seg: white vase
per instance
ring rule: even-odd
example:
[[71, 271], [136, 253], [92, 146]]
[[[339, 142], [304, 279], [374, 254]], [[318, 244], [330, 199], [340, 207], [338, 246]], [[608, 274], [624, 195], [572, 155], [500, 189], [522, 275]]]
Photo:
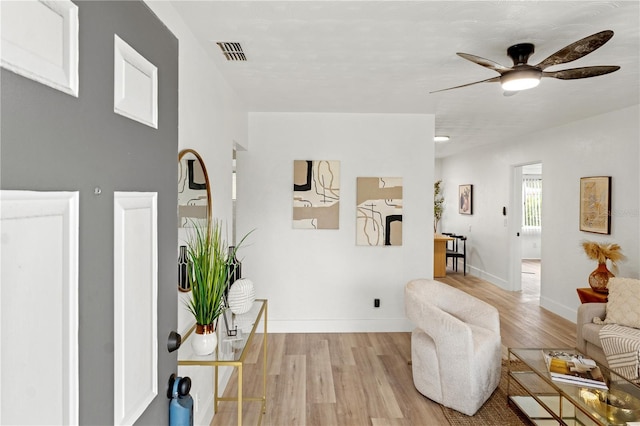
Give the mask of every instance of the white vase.
[[251, 308], [255, 299], [255, 291], [253, 283], [249, 279], [243, 278], [235, 281], [232, 285], [229, 291], [228, 300], [230, 310], [235, 314], [242, 314], [248, 312]]
[[194, 354], [200, 356], [208, 355], [213, 353], [217, 345], [217, 333], [216, 333], [213, 325], [203, 326], [197, 323], [196, 329], [191, 338], [191, 342]]

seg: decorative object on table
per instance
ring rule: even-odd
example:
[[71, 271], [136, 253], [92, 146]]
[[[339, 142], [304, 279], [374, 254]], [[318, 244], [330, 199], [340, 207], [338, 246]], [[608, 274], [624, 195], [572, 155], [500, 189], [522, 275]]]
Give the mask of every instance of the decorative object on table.
[[182, 245], [179, 247], [178, 266], [178, 289], [183, 292], [187, 292], [190, 291], [190, 286], [188, 276], [188, 272], [189, 264], [186, 245]]
[[236, 324], [232, 329], [229, 322], [228, 317], [230, 314], [232, 319], [230, 324], [233, 324], [233, 313], [229, 314], [230, 309], [226, 309], [223, 315], [227, 337], [236, 337], [238, 334], [238, 328]]
[[227, 287], [225, 291], [225, 299], [228, 303], [228, 293], [231, 286], [235, 281], [241, 278], [241, 269], [242, 265], [240, 261], [236, 257], [237, 250], [236, 246], [230, 246], [228, 256], [228, 280]]
[[600, 388], [601, 389], [608, 389], [608, 386], [600, 368], [594, 360], [584, 357], [580, 354], [566, 351], [551, 350], [543, 349], [543, 356], [552, 380], [577, 386]]
[[607, 267], [607, 260], [611, 261], [612, 269], [617, 272], [617, 262], [625, 259], [625, 256], [622, 254], [620, 245], [613, 243], [601, 243], [590, 241], [583, 241], [582, 244], [584, 251], [589, 258], [598, 262], [598, 266], [589, 276], [588, 280], [589, 284], [594, 291], [602, 293], [608, 293], [607, 284], [610, 278], [615, 276]]
[[195, 355], [202, 356], [209, 355], [215, 351], [218, 341], [215, 324], [210, 324], [206, 325], [196, 324], [196, 328], [193, 336], [191, 340], [192, 348]]
[[610, 208], [611, 200], [611, 176], [599, 176], [597, 177], [580, 177], [580, 230], [582, 231], [603, 234], [610, 234], [611, 220]]
[[229, 286], [231, 286], [234, 282], [242, 277], [242, 263], [236, 258], [237, 250], [236, 246], [229, 246], [229, 256], [228, 260], [229, 274], [228, 272], [229, 280]]
[[472, 211], [473, 201], [472, 199], [473, 195], [473, 184], [466, 184], [462, 185], [459, 185], [459, 214], [471, 215], [473, 210]]
[[357, 183], [356, 244], [368, 246], [402, 246], [403, 182], [402, 177], [357, 177]]
[[211, 225], [205, 227], [197, 223], [191, 229], [190, 238], [187, 243], [188, 260], [192, 266], [188, 276], [192, 294], [187, 306], [196, 321], [196, 329], [192, 339], [193, 350], [196, 355], [207, 355], [213, 352], [217, 344], [217, 336], [215, 332], [216, 321], [225, 309], [224, 298], [224, 293], [227, 287], [228, 261], [228, 250], [225, 242], [222, 238], [220, 221], [215, 220]]
[[637, 422], [640, 418], [640, 401], [635, 397], [619, 389], [613, 389], [608, 391], [604, 391], [597, 389], [582, 388], [579, 393], [580, 397], [586, 405], [594, 408], [596, 412], [607, 419], [608, 424], [617, 425], [621, 425], [632, 424], [629, 422]]
[[235, 314], [243, 314], [249, 311], [255, 299], [255, 289], [252, 281], [245, 278], [241, 278], [235, 282], [229, 291], [228, 301], [230, 310]]
[[294, 160], [293, 209], [293, 229], [339, 229], [340, 176], [340, 161], [318, 161]]
[[444, 208], [444, 198], [441, 194], [442, 190], [441, 185], [443, 180], [439, 180], [434, 183], [434, 233], [437, 233], [437, 228], [438, 224], [442, 217]]

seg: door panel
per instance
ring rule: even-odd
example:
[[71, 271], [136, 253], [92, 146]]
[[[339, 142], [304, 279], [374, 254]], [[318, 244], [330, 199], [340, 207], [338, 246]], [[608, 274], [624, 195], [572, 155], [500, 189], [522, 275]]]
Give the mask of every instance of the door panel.
[[133, 424], [158, 394], [158, 347], [157, 324], [157, 292], [158, 288], [157, 265], [157, 193], [114, 192], [114, 424]]
[[0, 389], [0, 424], [20, 425], [25, 424], [78, 424], [78, 221], [78, 192], [0, 191], [1, 220], [0, 279], [0, 375], [2, 379]]

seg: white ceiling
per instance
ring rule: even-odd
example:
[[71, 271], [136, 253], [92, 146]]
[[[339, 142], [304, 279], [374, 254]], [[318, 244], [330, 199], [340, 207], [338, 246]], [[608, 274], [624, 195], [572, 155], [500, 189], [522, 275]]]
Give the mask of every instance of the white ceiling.
[[[517, 139], [521, 135], [640, 103], [640, 1], [265, 1], [171, 1], [211, 56], [228, 82], [251, 111], [278, 112], [435, 113], [436, 133], [450, 135], [451, 142], [436, 145], [436, 157], [442, 157], [486, 144]], [[601, 48], [574, 62], [553, 67], [547, 71], [594, 65], [618, 65], [622, 68], [615, 73], [586, 79], [563, 81], [545, 77], [537, 88], [505, 98], [498, 83], [485, 83], [435, 94], [428, 92], [494, 77], [499, 74], [456, 56], [456, 52], [470, 53], [509, 66], [513, 64], [505, 52], [508, 47], [519, 42], [534, 42], [536, 51], [528, 62], [534, 65], [568, 44], [605, 29], [614, 30], [615, 36]], [[217, 45], [217, 41], [241, 42], [247, 57], [247, 62], [227, 62]]]

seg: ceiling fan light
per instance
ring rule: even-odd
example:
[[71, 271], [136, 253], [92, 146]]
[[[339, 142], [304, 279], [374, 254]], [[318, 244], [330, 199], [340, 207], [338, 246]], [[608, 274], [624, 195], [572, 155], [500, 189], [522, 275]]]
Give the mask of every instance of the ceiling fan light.
[[536, 69], [525, 69], [523, 70], [516, 70], [503, 74], [500, 78], [500, 82], [503, 90], [511, 92], [525, 90], [539, 86], [541, 75], [541, 71]]

